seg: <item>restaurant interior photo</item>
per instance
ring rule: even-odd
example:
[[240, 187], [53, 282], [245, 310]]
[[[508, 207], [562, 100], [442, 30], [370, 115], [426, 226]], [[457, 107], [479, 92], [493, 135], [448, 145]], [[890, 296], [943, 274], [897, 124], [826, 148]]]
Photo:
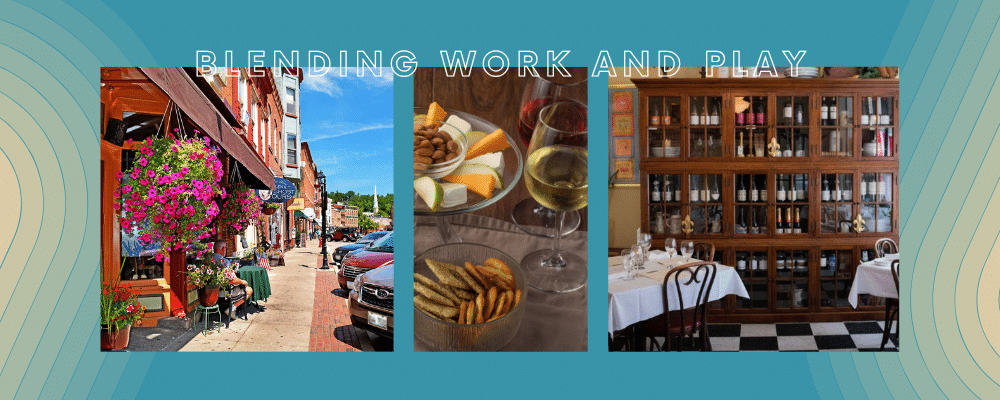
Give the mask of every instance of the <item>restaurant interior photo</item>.
[[610, 351], [898, 351], [899, 259], [899, 68], [884, 67], [706, 68], [687, 67], [668, 70], [654, 69], [616, 69], [609, 81], [609, 313], [608, 342]]

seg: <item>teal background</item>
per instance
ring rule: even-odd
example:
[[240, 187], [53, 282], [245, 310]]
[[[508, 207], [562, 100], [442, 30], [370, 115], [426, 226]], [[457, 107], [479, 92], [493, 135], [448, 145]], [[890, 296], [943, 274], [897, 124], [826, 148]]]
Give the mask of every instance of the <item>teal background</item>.
[[[1000, 40], [992, 41], [1000, 13], [996, 2], [762, 2], [659, 4], [636, 2], [508, 2], [488, 5], [393, 2], [332, 4], [324, 2], [214, 2], [60, 1], [0, 2], [0, 165], [15, 174], [3, 200], [19, 199], [0, 219], [15, 232], [0, 269], [0, 398], [237, 396], [287, 398], [311, 396], [454, 397], [592, 397], [651, 395], [757, 398], [1000, 398], [1000, 356], [989, 341], [999, 327], [996, 264], [989, 256], [1000, 229], [1000, 206], [991, 202], [1000, 176], [992, 143], [1000, 122], [994, 87], [1000, 65]], [[706, 354], [607, 354], [603, 279], [590, 280], [590, 352], [577, 354], [413, 354], [411, 316], [404, 312], [397, 318], [395, 354], [188, 354], [98, 353], [97, 301], [99, 246], [99, 176], [99, 67], [104, 66], [191, 66], [197, 50], [234, 51], [241, 66], [248, 50], [324, 50], [335, 60], [340, 49], [349, 52], [383, 50], [384, 65], [397, 50], [411, 50], [423, 66], [441, 66], [439, 50], [504, 50], [513, 60], [518, 50], [572, 50], [565, 64], [593, 67], [599, 50], [608, 50], [619, 66], [623, 50], [675, 51], [685, 67], [704, 64], [704, 50], [741, 51], [744, 65], [755, 63], [760, 50], [770, 50], [778, 66], [785, 66], [780, 50], [808, 50], [803, 66], [901, 66], [901, 240], [910, 270], [903, 270], [900, 354], [786, 354], [764, 353]], [[398, 78], [395, 89], [396, 155], [397, 230], [412, 231], [408, 137], [412, 103], [412, 79]], [[603, 277], [607, 235], [607, 190], [596, 184], [591, 191], [590, 226], [591, 277]], [[591, 127], [607, 127], [606, 77], [591, 79]], [[607, 159], [594, 157], [590, 180], [604, 183]], [[412, 242], [398, 238], [398, 258], [411, 257]], [[404, 284], [397, 309], [410, 308], [410, 289]], [[607, 147], [607, 136], [601, 133], [590, 140], [596, 152]], [[247, 365], [245, 372], [223, 375], [205, 371]], [[410, 275], [402, 262], [399, 277]]]

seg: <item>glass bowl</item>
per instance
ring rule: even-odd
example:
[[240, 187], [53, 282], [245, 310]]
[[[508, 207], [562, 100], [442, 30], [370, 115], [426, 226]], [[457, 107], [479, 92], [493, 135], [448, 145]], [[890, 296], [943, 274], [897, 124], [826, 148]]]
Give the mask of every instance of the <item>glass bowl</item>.
[[[523, 163], [522, 156], [517, 144], [508, 132], [504, 131], [507, 141], [511, 146], [503, 151], [504, 171], [499, 171], [505, 186], [500, 190], [494, 192], [492, 197], [488, 199], [470, 194], [466, 203], [448, 207], [442, 207], [435, 211], [431, 211], [424, 201], [418, 196], [414, 196], [414, 214], [420, 216], [437, 216], [461, 214], [479, 210], [495, 203], [511, 192], [520, 180], [523, 169]], [[451, 110], [446, 110], [449, 116], [454, 115], [470, 123], [471, 130], [491, 133], [498, 129], [498, 126], [472, 114]], [[427, 114], [427, 107], [414, 107], [414, 116]]]
[[[414, 162], [414, 179], [424, 176], [428, 176], [434, 179], [438, 179], [449, 174], [465, 161], [466, 152], [468, 145], [468, 141], [465, 135], [461, 133], [457, 127], [442, 121], [437, 122], [442, 125], [437, 128], [438, 131], [449, 135], [459, 148], [458, 156], [449, 161], [431, 165]], [[418, 120], [416, 115], [414, 118], [414, 129], [423, 126], [423, 119]], [[446, 126], [452, 128], [451, 130], [441, 130]]]
[[433, 247], [415, 258], [414, 271], [437, 281], [436, 277], [424, 261], [429, 259], [461, 266], [467, 261], [480, 266], [487, 258], [496, 258], [504, 262], [512, 270], [517, 289], [521, 290], [522, 298], [516, 307], [500, 318], [483, 324], [459, 324], [440, 320], [414, 308], [414, 337], [436, 351], [497, 351], [509, 343], [518, 332], [527, 302], [527, 293], [524, 272], [519, 263], [503, 252], [487, 246], [467, 243], [455, 243]]

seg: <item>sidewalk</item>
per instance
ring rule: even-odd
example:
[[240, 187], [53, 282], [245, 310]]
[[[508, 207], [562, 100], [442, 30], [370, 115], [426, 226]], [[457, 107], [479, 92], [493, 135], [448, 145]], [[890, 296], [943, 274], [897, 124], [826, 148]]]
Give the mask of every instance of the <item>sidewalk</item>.
[[[211, 330], [207, 335], [197, 334], [179, 351], [309, 351], [310, 331], [313, 317], [314, 291], [316, 276], [315, 261], [319, 251], [318, 241], [310, 241], [305, 248], [296, 248], [285, 252], [285, 266], [272, 266], [269, 276], [272, 295], [266, 302], [258, 302], [265, 310], [257, 310], [252, 306], [247, 307], [247, 320], [238, 319], [231, 322], [229, 328], [222, 326], [221, 333]], [[200, 322], [195, 329], [200, 329]]]
[[[315, 301], [312, 328], [309, 344], [309, 351], [392, 351], [393, 347], [392, 340], [378, 337], [362, 329], [355, 328], [351, 323], [347, 302], [348, 292], [339, 288], [337, 277], [338, 268], [331, 265], [329, 270], [319, 270], [316, 274], [315, 291], [314, 295]], [[328, 244], [328, 253], [332, 254], [333, 250], [340, 246], [348, 243], [335, 241]], [[318, 254], [315, 261], [317, 268], [322, 267], [322, 256]]]

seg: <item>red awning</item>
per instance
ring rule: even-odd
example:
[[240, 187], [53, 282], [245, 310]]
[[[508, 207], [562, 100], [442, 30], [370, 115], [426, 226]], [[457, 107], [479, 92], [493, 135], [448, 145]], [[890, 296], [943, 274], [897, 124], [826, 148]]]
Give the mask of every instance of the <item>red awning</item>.
[[226, 119], [217, 109], [182, 68], [143, 67], [139, 69], [145, 74], [204, 132], [244, 167], [251, 176], [243, 176], [246, 183], [252, 188], [264, 190], [270, 190], [274, 188], [274, 177], [269, 168], [258, 158], [256, 154], [233, 129]]

